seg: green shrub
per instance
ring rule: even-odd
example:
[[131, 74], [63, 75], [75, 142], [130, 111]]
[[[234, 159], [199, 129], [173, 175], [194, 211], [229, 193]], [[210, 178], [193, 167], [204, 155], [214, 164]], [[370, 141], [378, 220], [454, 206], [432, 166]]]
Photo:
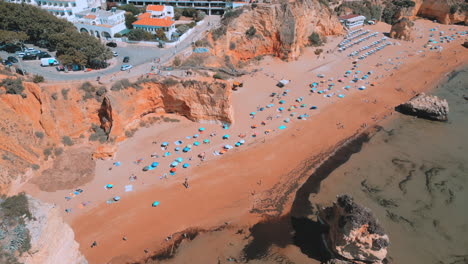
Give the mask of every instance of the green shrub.
[[108, 136], [104, 130], [99, 126], [95, 124], [92, 124], [92, 129], [94, 132], [94, 133], [90, 135], [89, 140], [92, 141], [99, 141], [100, 143], [104, 143], [108, 140]]
[[229, 48], [230, 50], [234, 50], [236, 48], [236, 44], [234, 42], [230, 42]]
[[323, 40], [319, 34], [315, 32], [311, 32], [313, 33], [308, 37], [310, 45], [313, 46], [319, 46], [323, 45]]
[[176, 25], [177, 32], [181, 35], [182, 35], [187, 32], [190, 28], [188, 25], [189, 24], [178, 24], [180, 25]]
[[72, 146], [74, 144], [72, 140], [69, 136], [63, 136], [62, 139], [62, 143], [67, 146]]
[[254, 35], [255, 37], [256, 31], [256, 30], [252, 25], [245, 33], [249, 39], [253, 37]]
[[39, 131], [36, 131], [35, 134], [36, 137], [40, 139], [43, 139], [44, 137], [44, 133]]
[[458, 5], [451, 5], [450, 8], [450, 14], [454, 14], [458, 11], [459, 7]]
[[114, 38], [121, 38], [122, 36], [123, 35], [119, 33], [115, 33], [114, 36]]
[[132, 86], [131, 82], [127, 79], [123, 79], [118, 81], [117, 81], [112, 85], [111, 90], [113, 91], [117, 91], [125, 89], [127, 89]]
[[41, 168], [40, 167], [38, 164], [35, 164], [31, 165], [31, 167], [33, 170], [37, 170]]
[[22, 95], [24, 90], [24, 87], [20, 78], [12, 79], [14, 78], [6, 78], [5, 80], [4, 78], [0, 84], [0, 86], [4, 87], [7, 94], [11, 94]]
[[100, 97], [106, 94], [107, 92], [107, 91], [106, 87], [102, 86], [98, 88], [96, 92], [96, 94], [99, 98]]
[[138, 41], [146, 41], [154, 39], [154, 36], [150, 33], [145, 30], [141, 29], [132, 29], [127, 35], [129, 40]]
[[64, 99], [64, 100], [68, 100], [68, 95], [69, 89], [62, 89], [61, 92]]
[[217, 28], [212, 30], [212, 34], [213, 40], [217, 40], [226, 34], [227, 30], [227, 27], [223, 25], [224, 26], [221, 26]]
[[163, 84], [168, 87], [174, 86], [174, 85], [178, 84], [178, 81], [172, 78], [167, 78], [163, 80], [162, 83]]
[[43, 80], [45, 80], [43, 76], [39, 75], [34, 75], [33, 78], [33, 82], [36, 83], [40, 83], [45, 81]]
[[46, 161], [48, 158], [52, 153], [52, 148], [47, 148], [43, 150], [43, 154], [44, 154]]
[[63, 148], [57, 148], [55, 149], [54, 150], [54, 155], [57, 156], [61, 155], [63, 152]]
[[181, 65], [181, 58], [180, 60], [179, 56], [176, 56], [173, 61], [173, 66], [177, 67]]
[[207, 47], [212, 48], [211, 44], [210, 43], [207, 39], [201, 39], [194, 42], [194, 44], [195, 47]]
[[219, 72], [213, 75], [214, 80], [215, 79], [218, 79], [225, 80], [229, 78], [226, 74]]
[[28, 199], [27, 198], [25, 194], [26, 193], [20, 193], [20, 194], [8, 197], [8, 198], [3, 201], [0, 206], [2, 209], [4, 216], [4, 217], [13, 218], [18, 218], [23, 216], [24, 214], [28, 219], [32, 219], [32, 215], [29, 209]]
[[51, 96], [53, 100], [57, 100], [58, 98], [58, 94], [57, 93], [53, 93], [52, 95], [51, 93]]
[[228, 12], [225, 12], [221, 20], [221, 23], [224, 25], [229, 25], [234, 19], [238, 17], [242, 14], [243, 10], [242, 8], [237, 8], [237, 9], [226, 11]]
[[96, 87], [94, 86], [89, 82], [86, 82], [82, 84], [79, 89], [83, 91], [84, 91], [84, 96], [83, 94], [82, 100], [84, 100], [85, 101], [94, 97], [96, 91]]

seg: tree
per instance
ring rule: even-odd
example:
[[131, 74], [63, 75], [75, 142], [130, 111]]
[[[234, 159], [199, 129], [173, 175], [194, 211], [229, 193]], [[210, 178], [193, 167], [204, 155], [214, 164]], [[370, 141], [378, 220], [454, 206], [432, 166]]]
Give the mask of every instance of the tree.
[[312, 33], [309, 37], [309, 39], [310, 45], [315, 46], [321, 46], [323, 43], [323, 41], [321, 37], [318, 33], [314, 32], [312, 32]]
[[28, 37], [26, 33], [22, 32], [16, 32], [4, 30], [0, 30], [0, 43], [2, 42], [7, 43], [11, 43], [15, 44], [19, 42], [23, 42], [28, 39]]
[[141, 13], [142, 10], [134, 5], [132, 4], [126, 4], [118, 7], [118, 9], [123, 10], [127, 12], [129, 12], [133, 14], [133, 16], [135, 16]]
[[255, 27], [251, 26], [245, 33], [249, 39], [250, 38], [252, 37], [256, 34], [256, 30]]
[[126, 13], [125, 16], [125, 24], [128, 29], [133, 29], [133, 23], [138, 20], [137, 19], [134, 15], [130, 13]]
[[174, 8], [174, 18], [175, 20], [179, 20], [182, 15], [183, 11], [181, 8]]
[[132, 29], [127, 35], [129, 40], [139, 41], [144, 40], [149, 40], [153, 39], [153, 35], [150, 33], [142, 29]]
[[184, 24], [180, 24], [176, 26], [177, 30], [177, 32], [181, 35], [182, 35], [190, 29], [188, 25]]
[[159, 28], [156, 32], [156, 37], [160, 39], [161, 40], [166, 41], [168, 40], [164, 31], [162, 28]]

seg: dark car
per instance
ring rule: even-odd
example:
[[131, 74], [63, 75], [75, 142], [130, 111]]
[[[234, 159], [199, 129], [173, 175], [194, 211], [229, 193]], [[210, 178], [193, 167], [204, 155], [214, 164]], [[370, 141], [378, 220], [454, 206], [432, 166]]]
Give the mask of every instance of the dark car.
[[117, 43], [113, 42], [110, 42], [106, 44], [106, 46], [115, 48], [116, 46], [117, 48]]
[[123, 63], [128, 63], [130, 59], [130, 57], [126, 56], [125, 56], [123, 60]]
[[38, 59], [46, 58], [50, 58], [52, 57], [49, 53], [45, 52], [41, 52], [37, 55]]
[[18, 51], [22, 51], [22, 48], [21, 47], [14, 44], [8, 43], [9, 44], [5, 44], [2, 48], [2, 50], [4, 50], [9, 53], [14, 53]]
[[16, 73], [23, 75], [27, 75], [27, 71], [24, 69], [16, 68]]
[[3, 65], [7, 66], [11, 66], [14, 64], [12, 62], [8, 60], [4, 60], [3, 63]]
[[12, 56], [10, 56], [6, 59], [9, 61], [13, 63], [17, 63], [18, 61], [18, 59]]
[[28, 54], [24, 55], [22, 59], [25, 60], [36, 60], [37, 58], [37, 56], [32, 54]]

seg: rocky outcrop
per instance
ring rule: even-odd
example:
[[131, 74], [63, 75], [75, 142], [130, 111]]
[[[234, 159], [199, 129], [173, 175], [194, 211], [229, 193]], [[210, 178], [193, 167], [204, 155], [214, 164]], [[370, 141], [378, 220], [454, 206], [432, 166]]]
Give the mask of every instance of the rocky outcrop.
[[407, 102], [400, 105], [395, 109], [404, 114], [416, 116], [422, 118], [439, 121], [447, 121], [448, 119], [449, 108], [448, 103], [445, 99], [440, 99], [436, 96], [428, 95], [422, 93], [417, 95], [411, 99]]
[[401, 19], [391, 27], [390, 36], [392, 38], [404, 40], [409, 41], [409, 40], [413, 40], [412, 32], [413, 30], [414, 22], [410, 21], [407, 17]]
[[466, 8], [466, 4], [464, 0], [415, 0], [416, 4], [419, 8], [415, 9], [416, 15], [422, 17], [430, 19], [434, 19], [443, 24], [447, 24], [464, 23], [466, 26], [468, 23], [468, 11]]
[[255, 8], [246, 7], [234, 11], [223, 18], [221, 28], [214, 31], [212, 35], [215, 40], [215, 51], [217, 56], [228, 55], [232, 61], [246, 60], [263, 55], [273, 55], [285, 60], [297, 59], [301, 53], [301, 49], [309, 44], [309, 37], [314, 31], [323, 36], [339, 34], [343, 29], [337, 18], [329, 8], [325, 6], [318, 0], [303, 0], [301, 1], [282, 1], [281, 3], [275, 2], [268, 4], [258, 3]]
[[468, 48], [468, 41], [465, 41], [463, 45], [465, 48]]
[[350, 195], [340, 195], [332, 207], [322, 208], [319, 211], [319, 217], [322, 223], [330, 227], [326, 236], [326, 241], [330, 250], [340, 258], [353, 263], [381, 263], [386, 258], [389, 239], [369, 209], [363, 207], [355, 203]]
[[54, 264], [59, 263], [86, 264], [88, 263], [79, 250], [79, 245], [74, 238], [74, 233], [70, 226], [64, 222], [57, 208], [50, 204], [43, 203], [28, 196], [29, 205], [29, 209], [32, 215], [32, 220], [26, 220], [26, 226], [29, 231], [31, 238], [31, 249], [20, 258], [20, 262], [27, 264]]
[[112, 118], [112, 108], [111, 103], [108, 97], [106, 96], [102, 101], [100, 109], [98, 110], [98, 114], [100, 122], [100, 126], [104, 131], [108, 136], [111, 132], [113, 119]]
[[[8, 192], [12, 184], [19, 185], [29, 179], [35, 170], [50, 166], [47, 162], [60, 155], [69, 147], [70, 143], [76, 145], [82, 143], [96, 147], [100, 146], [99, 140], [108, 137], [110, 140], [94, 154], [92, 158], [107, 158], [112, 157], [112, 145], [125, 139], [127, 131], [136, 129], [140, 127], [140, 122], [169, 113], [179, 114], [193, 121], [206, 122], [220, 122], [233, 123], [233, 117], [231, 102], [231, 91], [224, 82], [186, 81], [182, 83], [174, 80], [159, 82], [151, 79], [140, 83], [138, 89], [130, 87], [124, 90], [108, 92], [102, 103], [95, 100], [84, 100], [78, 84], [67, 83], [61, 84], [49, 84], [43, 88], [34, 83], [24, 82], [24, 98], [19, 95], [2, 93], [4, 89], [0, 86], [0, 146], [0, 194]], [[97, 128], [101, 127], [106, 134], [99, 134], [92, 127]], [[88, 141], [93, 134], [94, 141]], [[0, 75], [0, 80], [7, 77]]]

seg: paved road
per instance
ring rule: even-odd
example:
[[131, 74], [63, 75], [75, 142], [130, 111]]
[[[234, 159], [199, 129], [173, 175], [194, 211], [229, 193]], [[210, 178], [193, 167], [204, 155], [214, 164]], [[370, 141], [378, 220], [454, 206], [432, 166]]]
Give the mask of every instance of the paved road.
[[[55, 67], [40, 67], [40, 60], [30, 61], [21, 61], [13, 65], [25, 68], [29, 73], [42, 75], [46, 80], [53, 81], [93, 80], [100, 76], [102, 80], [107, 79], [108, 81], [121, 78], [130, 78], [142, 75], [147, 73], [151, 70], [152, 62], [155, 58], [160, 58], [160, 64], [167, 62], [175, 55], [185, 51], [190, 46], [192, 42], [206, 36], [207, 31], [219, 24], [220, 16], [206, 16], [204, 23], [194, 28], [190, 35], [172, 47], [162, 48], [158, 48], [156, 44], [140, 44], [118, 43], [120, 46], [110, 49], [118, 52], [120, 56], [112, 58], [109, 62], [111, 66], [102, 70], [87, 72], [60, 72], [56, 71]], [[124, 56], [130, 56], [130, 64], [135, 67], [129, 72], [120, 72], [120, 66], [124, 64], [122, 61]], [[4, 59], [15, 54], [8, 54], [5, 52], [0, 52], [0, 56]]]

